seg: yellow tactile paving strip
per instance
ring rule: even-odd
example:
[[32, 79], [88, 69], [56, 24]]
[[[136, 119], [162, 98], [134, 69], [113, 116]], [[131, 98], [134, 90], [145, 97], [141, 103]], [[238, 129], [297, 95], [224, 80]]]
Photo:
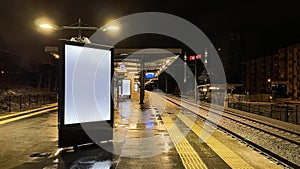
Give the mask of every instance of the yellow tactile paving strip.
[[232, 168], [235, 169], [254, 169], [253, 167], [249, 165], [249, 164], [236, 154], [218, 140], [212, 136], [208, 136], [211, 135], [206, 131], [204, 129], [203, 131], [201, 127], [196, 124], [191, 120], [189, 118], [182, 114], [177, 114], [177, 117], [181, 120], [188, 126], [190, 127], [193, 132], [201, 138], [207, 138], [206, 140], [204, 139], [206, 144], [221, 158]]
[[[51, 111], [57, 110], [58, 108], [59, 107], [55, 107], [50, 109], [43, 110], [41, 109], [49, 108], [55, 106], [57, 106], [57, 103], [53, 103], [55, 104], [50, 104], [47, 106], [41, 108], [33, 109], [21, 112], [11, 114], [2, 116], [0, 116], [0, 121], [0, 125], [15, 121], [26, 118], [40, 114]], [[37, 111], [38, 112], [31, 113], [29, 113], [33, 111]], [[9, 118], [10, 119], [2, 120], [1, 119], [4, 119], [5, 118]], [[17, 117], [13, 117], [14, 116], [18, 116]], [[21, 114], [26, 114], [24, 115]], [[8, 117], [12, 117], [12, 118], [11, 118]]]
[[168, 115], [165, 115], [161, 117], [167, 130], [170, 136], [171, 140], [172, 140], [185, 168], [190, 169], [207, 169], [206, 165], [203, 162], [197, 153], [189, 143], [185, 137], [180, 131], [177, 127], [174, 122]]

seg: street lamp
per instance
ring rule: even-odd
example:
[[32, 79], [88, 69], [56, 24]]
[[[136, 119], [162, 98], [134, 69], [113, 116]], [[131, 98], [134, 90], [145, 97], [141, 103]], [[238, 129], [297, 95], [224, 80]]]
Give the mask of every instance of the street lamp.
[[77, 37], [73, 37], [69, 40], [74, 41], [87, 43], [91, 43], [89, 39], [87, 37], [83, 37], [81, 32], [83, 31], [81, 30], [91, 30], [98, 31], [96, 30], [109, 31], [115, 31], [119, 30], [119, 27], [115, 25], [112, 25], [105, 27], [87, 26], [86, 24], [82, 23], [80, 17], [76, 23], [71, 25], [72, 26], [58, 26], [53, 24], [42, 22], [38, 23], [38, 26], [43, 29], [50, 30], [78, 30], [78, 34]]
[[[103, 27], [87, 26], [87, 25], [82, 23], [80, 18], [77, 20], [79, 21], [74, 24], [73, 24], [70, 26], [59, 26], [54, 24], [50, 20], [43, 18], [45, 19], [37, 19], [35, 22], [36, 26], [44, 30], [47, 30], [51, 32], [53, 31], [60, 30], [78, 30], [78, 34], [77, 37], [73, 37], [69, 40], [72, 41], [87, 43], [91, 43], [89, 39], [87, 37], [83, 37], [81, 32], [83, 31], [81, 30], [91, 30], [98, 31], [96, 30], [109, 31], [114, 31], [119, 30], [119, 27], [117, 26], [111, 25], [107, 27]], [[50, 55], [54, 56], [55, 59], [59, 59], [58, 48], [56, 47], [45, 47], [45, 52], [50, 54]], [[49, 79], [49, 85], [50, 83], [50, 77]], [[57, 82], [57, 77], [56, 79], [56, 84]]]
[[46, 29], [55, 29], [52, 25], [46, 24], [40, 24], [39, 27]]

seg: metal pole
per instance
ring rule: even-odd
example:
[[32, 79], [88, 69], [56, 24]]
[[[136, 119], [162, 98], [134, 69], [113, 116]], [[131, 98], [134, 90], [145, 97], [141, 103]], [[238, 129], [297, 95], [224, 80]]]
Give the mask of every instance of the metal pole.
[[49, 92], [48, 97], [48, 103], [50, 103], [51, 96]]
[[296, 112], [296, 118], [295, 116], [296, 120], [296, 124], [298, 124], [298, 105], [296, 105], [296, 110], [295, 114]]
[[140, 104], [144, 104], [144, 84], [145, 86], [144, 82], [145, 84], [144, 73], [145, 75], [144, 68], [143, 55], [142, 53], [141, 66], [141, 70], [140, 81], [141, 85], [140, 90]]
[[248, 112], [250, 112], [250, 103], [248, 103]]
[[79, 18], [78, 21], [78, 40], [81, 40], [82, 39], [81, 30], [81, 18]]
[[20, 95], [19, 98], [19, 105], [20, 103], [19, 108], [21, 111], [22, 107], [22, 95]]
[[168, 92], [168, 73], [164, 73], [166, 74], [165, 77], [165, 89], [167, 95]]
[[12, 96], [9, 96], [9, 112], [11, 112], [12, 100]]
[[286, 106], [285, 120], [287, 123], [289, 119], [288, 110], [288, 103]]
[[271, 104], [271, 108], [270, 113], [271, 118], [272, 118], [273, 108], [273, 104]]
[[[118, 108], [119, 106], [119, 88], [118, 84], [117, 73], [115, 73], [114, 80], [114, 85], [116, 88], [116, 98], [117, 100], [116, 99], [117, 105]], [[114, 91], [115, 93], [115, 90]]]
[[28, 97], [28, 103], [30, 109], [31, 103], [31, 94], [29, 94]]
[[194, 69], [195, 73], [194, 72], [195, 76], [194, 81], [195, 89], [194, 87], [195, 92], [194, 90], [195, 94], [194, 92], [194, 98], [197, 103], [197, 91], [198, 93], [197, 86], [197, 61], [195, 58], [195, 66], [194, 64], [195, 68], [195, 71]]
[[40, 104], [39, 103], [39, 94], [37, 94], [36, 97], [36, 105]]
[[185, 59], [184, 66], [184, 83], [186, 83], [186, 74], [187, 64]]

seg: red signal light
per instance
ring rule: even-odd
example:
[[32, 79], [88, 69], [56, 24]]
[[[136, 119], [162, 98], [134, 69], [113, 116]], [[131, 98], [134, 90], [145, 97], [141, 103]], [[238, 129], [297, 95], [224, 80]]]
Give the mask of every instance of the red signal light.
[[195, 56], [189, 56], [189, 60], [192, 61], [190, 60], [195, 60]]

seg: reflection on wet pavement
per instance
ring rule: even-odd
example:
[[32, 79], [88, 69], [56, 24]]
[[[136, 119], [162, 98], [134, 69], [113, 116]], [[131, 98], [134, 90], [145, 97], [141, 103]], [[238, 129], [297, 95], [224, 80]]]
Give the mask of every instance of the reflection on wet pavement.
[[113, 167], [113, 157], [112, 153], [108, 152], [97, 145], [95, 144], [89, 144], [91, 145], [87, 145], [74, 149], [67, 149], [63, 151], [56, 157], [52, 159], [52, 164], [45, 167], [42, 169], [96, 169], [108, 169]]
[[120, 103], [118, 109], [118, 113], [115, 113], [114, 145], [114, 153], [119, 155], [116, 167], [117, 169], [129, 168], [185, 168], [182, 164], [179, 156], [176, 150], [162, 121], [158, 112], [155, 107], [151, 107], [147, 102], [143, 105], [138, 104], [138, 102], [128, 102], [130, 101]]
[[[162, 169], [169, 168], [184, 168], [173, 144], [156, 108], [149, 105], [150, 104], [141, 105], [136, 101], [132, 101], [128, 100], [120, 103], [117, 111], [115, 111], [114, 132], [113, 140], [109, 142], [103, 142], [100, 146], [93, 144], [78, 147], [75, 149], [71, 148], [63, 150], [47, 159], [44, 159], [43, 166], [37, 168], [50, 169], [91, 169], [114, 168], [118, 169], [135, 168], [164, 168]], [[28, 163], [22, 166], [24, 168], [34, 168], [32, 163]]]

